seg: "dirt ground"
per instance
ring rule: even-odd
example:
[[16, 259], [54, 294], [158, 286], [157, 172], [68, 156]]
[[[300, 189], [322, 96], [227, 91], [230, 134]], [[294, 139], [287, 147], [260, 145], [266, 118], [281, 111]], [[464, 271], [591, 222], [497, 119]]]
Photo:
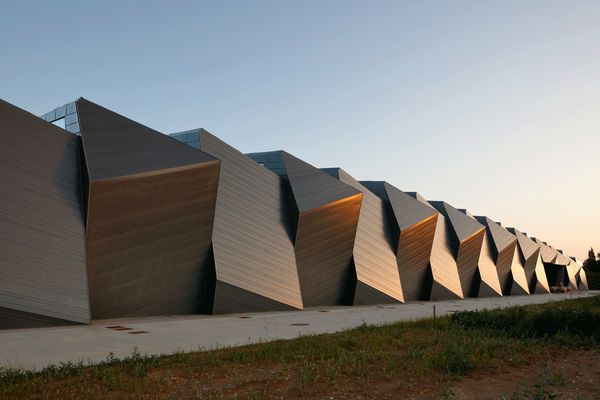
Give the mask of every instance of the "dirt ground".
[[600, 399], [600, 352], [594, 351], [576, 351], [563, 355], [556, 355], [550, 360], [538, 360], [531, 365], [521, 366], [495, 373], [478, 373], [464, 378], [453, 386], [452, 391], [457, 399], [465, 400], [528, 399], [571, 399], [575, 400]]
[[335, 381], [331, 383], [315, 382], [305, 385], [303, 375], [293, 368], [281, 370], [264, 366], [249, 371], [245, 368], [216, 371], [191, 377], [182, 371], [179, 378], [177, 371], [164, 371], [154, 378], [162, 381], [160, 398], [199, 398], [304, 399], [390, 399], [423, 400], [547, 400], [560, 399], [575, 400], [600, 399], [600, 352], [579, 350], [563, 354], [556, 354], [549, 358], [530, 359], [528, 364], [511, 368], [505, 367], [499, 370], [477, 371], [467, 376], [449, 381], [439, 377], [423, 376], [417, 377], [409, 371], [394, 375], [391, 379], [377, 378], [358, 379], [348, 382]]

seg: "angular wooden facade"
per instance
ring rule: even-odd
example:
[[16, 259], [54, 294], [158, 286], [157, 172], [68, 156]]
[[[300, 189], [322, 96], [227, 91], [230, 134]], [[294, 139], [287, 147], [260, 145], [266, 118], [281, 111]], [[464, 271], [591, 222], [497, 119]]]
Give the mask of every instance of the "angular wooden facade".
[[361, 184], [375, 194], [386, 204], [388, 217], [391, 227], [390, 233], [392, 244], [396, 252], [396, 260], [402, 286], [405, 301], [429, 300], [432, 281], [429, 263], [437, 224], [437, 212], [433, 209], [410, 196], [387, 182], [381, 181], [362, 181]]
[[79, 138], [19, 108], [0, 100], [0, 328], [19, 328], [74, 323], [90, 323], [89, 297], [86, 270], [84, 225], [81, 202], [80, 149]]
[[[0, 324], [0, 328], [19, 328], [87, 323], [94, 319], [204, 313], [214, 314], [290, 310], [316, 306], [364, 305], [550, 292], [551, 285], [574, 290], [588, 290], [587, 278], [581, 264], [548, 244], [511, 228], [507, 229], [486, 217], [475, 217], [444, 202], [429, 202], [417, 193], [406, 193], [384, 181], [358, 181], [339, 167], [320, 170], [282, 150], [245, 155], [201, 128], [167, 136], [82, 98], [38, 117], [0, 100]], [[65, 130], [51, 124], [64, 117]]]
[[[512, 280], [513, 259], [516, 255], [517, 238], [498, 223], [485, 216], [474, 216], [482, 225], [486, 226], [486, 230], [492, 254], [498, 275], [500, 286], [504, 295], [511, 295], [513, 278]], [[520, 265], [514, 265], [516, 270]]]
[[316, 306], [352, 304], [355, 290], [352, 286], [356, 279], [353, 263], [353, 252], [362, 198], [361, 192], [284, 151], [248, 154], [252, 159], [280, 175], [288, 186], [288, 201], [290, 213], [293, 217], [292, 227], [298, 273], [304, 307]]
[[79, 99], [76, 103], [86, 168], [84, 192], [86, 215], [86, 244], [92, 318], [96, 319], [134, 316], [199, 313], [206, 301], [210, 264], [212, 229], [219, 176], [220, 161], [204, 153], [192, 149], [167, 136], [84, 99]]
[[354, 305], [361, 305], [403, 302], [404, 298], [396, 257], [396, 250], [390, 234], [392, 229], [385, 202], [340, 168], [328, 168], [323, 170], [348, 185], [360, 191], [363, 194], [354, 246], [353, 255], [353, 260], [356, 277], [356, 284], [353, 302]]
[[447, 218], [436, 210], [427, 200], [419, 194], [415, 192], [408, 193], [417, 200], [429, 207], [437, 213], [437, 220], [434, 238], [429, 263], [431, 284], [428, 288], [429, 300], [463, 299], [464, 295], [452, 244], [452, 228]]
[[211, 311], [216, 314], [255, 311], [302, 309], [303, 305], [291, 227], [291, 217], [287, 206], [285, 184], [279, 177], [205, 130], [201, 129], [173, 135], [174, 137], [221, 160], [221, 173], [219, 182], [213, 238], [213, 252], [216, 283]]
[[516, 236], [518, 245], [519, 255], [523, 261], [523, 265], [525, 277], [530, 294], [537, 293], [549, 293], [550, 289], [541, 257], [541, 248], [525, 234], [514, 228], [507, 228], [510, 232]]
[[479, 260], [485, 234], [485, 227], [472, 218], [447, 203], [440, 201], [430, 201], [430, 204], [438, 211], [447, 218], [451, 228], [451, 241], [461, 283], [462, 290], [465, 297], [477, 297], [479, 293], [480, 281], [481, 280], [478, 268]]
[[[477, 297], [502, 297], [502, 289], [501, 289], [492, 249], [493, 245], [490, 240], [487, 232], [484, 228], [483, 238], [477, 264], [478, 266], [478, 282]], [[461, 208], [459, 211], [476, 221], [475, 217], [466, 210]]]

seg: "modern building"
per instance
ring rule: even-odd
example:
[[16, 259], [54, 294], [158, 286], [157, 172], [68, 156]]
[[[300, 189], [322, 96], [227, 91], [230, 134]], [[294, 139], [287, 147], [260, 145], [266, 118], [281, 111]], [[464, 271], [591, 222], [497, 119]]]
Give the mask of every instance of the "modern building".
[[319, 306], [377, 304], [549, 292], [551, 286], [563, 286], [571, 290], [587, 290], [587, 279], [580, 263], [547, 244], [513, 229], [508, 230], [486, 217], [475, 217], [444, 202], [429, 202], [417, 193], [407, 193], [384, 181], [358, 181], [341, 168], [320, 169], [282, 150], [245, 155], [202, 128], [166, 135], [83, 98], [38, 117], [0, 100], [0, 328], [18, 328], [88, 323], [97, 319], [182, 314], [212, 314], [296, 310]]

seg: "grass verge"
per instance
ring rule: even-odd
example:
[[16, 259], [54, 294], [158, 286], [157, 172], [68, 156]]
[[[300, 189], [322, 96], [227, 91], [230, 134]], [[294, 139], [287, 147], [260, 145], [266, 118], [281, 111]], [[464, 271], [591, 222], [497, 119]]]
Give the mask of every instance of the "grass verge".
[[307, 336], [296, 339], [203, 352], [183, 353], [163, 357], [142, 355], [136, 352], [124, 360], [118, 360], [109, 355], [104, 363], [92, 366], [68, 363], [50, 367], [36, 373], [13, 369], [0, 369], [0, 399], [132, 398], [168, 399], [185, 398], [271, 398], [343, 396], [360, 394], [365, 398], [381, 398], [398, 393], [415, 393], [416, 398], [429, 392], [440, 393], [443, 398], [453, 398], [452, 384], [464, 376], [479, 371], [497, 370], [522, 365], [566, 349], [581, 348], [597, 350], [600, 339], [597, 324], [600, 320], [600, 296], [545, 304], [489, 311], [458, 313], [451, 317], [400, 323], [378, 327], [364, 325], [358, 328], [335, 334]]

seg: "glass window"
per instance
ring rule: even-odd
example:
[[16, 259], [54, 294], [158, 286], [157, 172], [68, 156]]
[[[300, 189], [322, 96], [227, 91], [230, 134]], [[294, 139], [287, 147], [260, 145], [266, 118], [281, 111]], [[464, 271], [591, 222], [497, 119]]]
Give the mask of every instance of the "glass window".
[[65, 124], [65, 118], [60, 118], [60, 119], [53, 121], [52, 124], [57, 126], [63, 129], [65, 129], [66, 125]]

